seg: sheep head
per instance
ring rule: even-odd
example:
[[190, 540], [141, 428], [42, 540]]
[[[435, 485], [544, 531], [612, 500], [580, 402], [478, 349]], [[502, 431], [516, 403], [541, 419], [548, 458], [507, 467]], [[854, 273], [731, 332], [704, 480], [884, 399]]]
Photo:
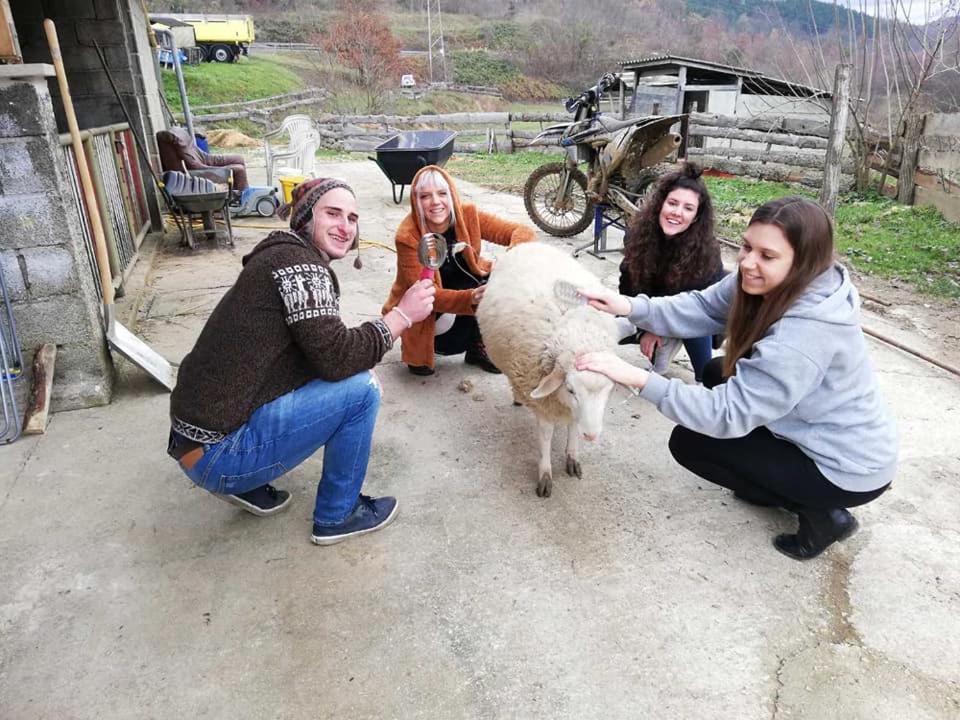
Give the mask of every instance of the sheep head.
[[614, 383], [604, 375], [590, 371], [578, 371], [574, 365], [574, 352], [564, 351], [558, 355], [552, 371], [543, 377], [529, 396], [534, 399], [543, 399], [555, 393], [555, 398], [569, 409], [578, 428], [585, 439], [596, 440], [602, 431], [604, 414]]

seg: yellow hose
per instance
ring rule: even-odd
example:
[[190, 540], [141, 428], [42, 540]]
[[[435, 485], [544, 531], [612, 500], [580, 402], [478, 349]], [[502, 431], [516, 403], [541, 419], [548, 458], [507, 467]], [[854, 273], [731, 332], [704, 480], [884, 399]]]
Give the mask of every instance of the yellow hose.
[[[235, 220], [230, 223], [235, 228], [243, 228], [277, 230], [287, 227], [286, 223], [276, 224], [270, 224], [239, 222]], [[361, 249], [376, 247], [392, 252], [397, 253], [395, 248], [376, 241], [365, 240], [361, 238], [360, 245]], [[194, 227], [202, 227], [202, 219], [195, 216], [191, 218], [191, 225]], [[169, 212], [164, 214], [164, 218], [174, 223], [173, 217]], [[216, 222], [221, 225], [226, 225], [222, 220], [216, 218]]]

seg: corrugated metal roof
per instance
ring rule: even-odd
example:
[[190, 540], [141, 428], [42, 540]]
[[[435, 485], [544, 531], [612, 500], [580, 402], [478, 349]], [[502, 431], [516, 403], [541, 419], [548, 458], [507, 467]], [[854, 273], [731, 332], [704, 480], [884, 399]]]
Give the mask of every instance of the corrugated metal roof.
[[[773, 91], [782, 90], [799, 91], [806, 95], [829, 98], [833, 95], [830, 91], [787, 80], [772, 77], [758, 71], [742, 67], [699, 59], [667, 54], [660, 54], [619, 62], [621, 68], [637, 71], [662, 67], [674, 66], [678, 68], [683, 66], [741, 76], [749, 85], [752, 90], [768, 90]], [[776, 92], [760, 93], [761, 94], [782, 94]]]

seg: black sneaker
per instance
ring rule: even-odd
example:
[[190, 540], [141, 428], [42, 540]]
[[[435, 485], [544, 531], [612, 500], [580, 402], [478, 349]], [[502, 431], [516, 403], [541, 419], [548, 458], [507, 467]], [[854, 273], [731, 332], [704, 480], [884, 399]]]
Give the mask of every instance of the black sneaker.
[[398, 509], [398, 501], [393, 497], [386, 496], [379, 498], [374, 498], [361, 494], [352, 512], [343, 522], [333, 526], [324, 526], [314, 523], [312, 537], [312, 543], [319, 545], [331, 545], [342, 541], [350, 537], [364, 534], [378, 530], [390, 524], [396, 517]]
[[501, 370], [496, 367], [487, 354], [483, 343], [479, 343], [465, 353], [465, 363], [477, 366], [488, 373], [497, 374], [501, 374]]
[[434, 374], [434, 369], [428, 366], [422, 366], [408, 365], [408, 369], [410, 373], [419, 376], [429, 376]]
[[265, 517], [279, 513], [289, 505], [292, 498], [288, 491], [278, 489], [268, 484], [244, 493], [229, 495], [215, 495], [221, 499], [243, 509], [250, 513], [259, 517]]

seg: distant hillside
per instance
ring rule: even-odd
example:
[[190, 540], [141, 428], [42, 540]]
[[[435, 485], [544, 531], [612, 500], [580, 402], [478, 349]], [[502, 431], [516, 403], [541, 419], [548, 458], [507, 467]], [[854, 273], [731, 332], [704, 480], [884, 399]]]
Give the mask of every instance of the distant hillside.
[[830, 33], [835, 27], [845, 30], [851, 22], [855, 28], [865, 27], [869, 37], [872, 33], [873, 18], [858, 11], [845, 9], [832, 3], [803, 0], [732, 0], [686, 0], [686, 5], [689, 12], [704, 16], [724, 17], [729, 26], [735, 26], [743, 17], [763, 20], [769, 22], [770, 16], [779, 16], [785, 26], [791, 30], [809, 35]]

